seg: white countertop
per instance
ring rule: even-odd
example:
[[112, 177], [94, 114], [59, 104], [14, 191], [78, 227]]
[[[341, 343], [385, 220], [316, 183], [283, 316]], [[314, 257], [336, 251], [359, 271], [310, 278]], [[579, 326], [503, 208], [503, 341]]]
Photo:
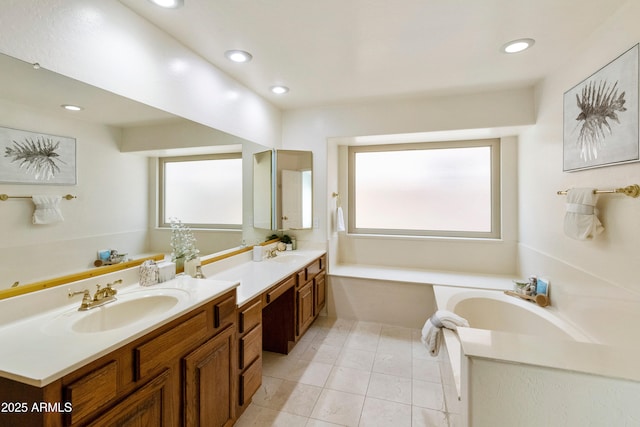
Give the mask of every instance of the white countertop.
[[[149, 287], [142, 287], [137, 284], [119, 288], [117, 297], [123, 298], [131, 292], [160, 292], [164, 289], [184, 291], [184, 300], [160, 316], [141, 320], [126, 326], [101, 332], [83, 333], [61, 330], [65, 328], [52, 327], [52, 322], [60, 322], [60, 318], [64, 316], [85, 315], [101, 308], [96, 308], [82, 313], [77, 310], [80, 305], [80, 297], [74, 298], [73, 302], [53, 309], [29, 315], [15, 321], [0, 325], [0, 376], [38, 387], [42, 387], [169, 322], [238, 286], [238, 282], [206, 279], [194, 279], [188, 276], [180, 276], [173, 280]], [[28, 295], [20, 301], [4, 300], [0, 301], [0, 311], [3, 305], [28, 302]], [[64, 289], [52, 289], [40, 292], [64, 293], [68, 287], [59, 287]]]
[[237, 303], [239, 307], [246, 302], [259, 295], [272, 286], [304, 267], [312, 261], [326, 253], [324, 250], [297, 250], [295, 251], [280, 253], [279, 257], [283, 258], [289, 256], [296, 257], [290, 262], [280, 262], [273, 259], [266, 259], [258, 262], [250, 260], [250, 256], [245, 257], [246, 261], [220, 271], [203, 270], [206, 276], [217, 280], [225, 280], [238, 281], [240, 284], [237, 290]]
[[[257, 262], [251, 261], [251, 252], [205, 266], [206, 279], [196, 279], [182, 275], [173, 280], [148, 287], [142, 287], [137, 284], [117, 288], [119, 301], [123, 301], [134, 293], [147, 292], [156, 293], [178, 293], [182, 299], [178, 304], [159, 316], [141, 320], [124, 327], [99, 332], [83, 333], [72, 331], [67, 319], [78, 319], [102, 308], [97, 308], [83, 312], [78, 312], [81, 296], [75, 297], [71, 303], [67, 295], [68, 290], [92, 289], [93, 282], [76, 283], [0, 301], [0, 376], [38, 387], [42, 387], [132, 341], [235, 288], [239, 306], [286, 278], [327, 252], [323, 250], [300, 250], [282, 253], [280, 261], [268, 260]], [[133, 271], [117, 273], [129, 280], [137, 275], [137, 269]]]

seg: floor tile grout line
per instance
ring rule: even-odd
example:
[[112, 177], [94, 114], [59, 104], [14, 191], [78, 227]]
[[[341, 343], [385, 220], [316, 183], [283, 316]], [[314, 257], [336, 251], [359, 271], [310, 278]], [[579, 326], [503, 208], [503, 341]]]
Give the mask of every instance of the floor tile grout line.
[[[413, 414], [424, 409], [441, 413], [447, 424], [449, 423], [450, 415], [446, 410], [446, 406], [440, 410], [422, 407], [413, 404], [414, 384], [415, 380], [439, 385], [440, 390], [444, 393], [444, 385], [442, 381], [430, 381], [423, 378], [417, 378], [414, 373], [414, 361], [419, 360], [429, 360], [421, 357], [415, 357], [415, 351], [414, 346], [417, 341], [414, 332], [410, 332], [410, 336], [387, 335], [386, 338], [391, 338], [411, 345], [411, 362], [412, 366], [410, 379], [411, 381], [411, 387], [409, 391], [410, 401], [408, 404], [369, 395], [373, 374], [377, 373], [394, 377], [403, 378], [408, 378], [401, 375], [396, 375], [383, 372], [376, 372], [373, 365], [368, 369], [364, 369], [350, 368], [352, 369], [367, 372], [369, 376], [364, 394], [342, 391], [341, 392], [363, 397], [363, 405], [359, 413], [358, 423], [361, 421], [364, 414], [366, 399], [378, 399], [411, 407], [412, 421], [413, 419]], [[345, 339], [340, 341], [340, 345], [335, 347], [339, 348], [339, 355], [327, 362], [327, 360], [317, 361], [313, 359], [313, 355], [311, 355], [311, 360], [301, 359], [307, 350], [301, 351], [293, 356], [291, 360], [303, 360], [309, 363], [313, 362], [320, 363], [331, 366], [331, 370], [325, 379], [322, 386], [313, 385], [320, 389], [321, 394], [324, 390], [339, 391], [328, 387], [328, 381], [334, 369], [339, 368], [346, 368], [338, 364], [345, 349], [349, 349], [347, 345], [351, 338], [357, 335], [358, 331], [356, 331], [359, 322], [353, 321], [349, 323], [349, 331]], [[308, 348], [320, 333], [324, 333], [323, 340], [327, 338], [332, 331], [341, 334], [345, 332], [344, 325], [334, 329], [329, 325], [320, 325], [315, 332], [314, 336], [308, 344]], [[375, 362], [377, 353], [385, 354], [380, 347], [382, 333], [386, 325], [378, 324], [379, 330], [376, 334], [376, 351], [362, 350], [372, 353]], [[265, 377], [275, 378], [300, 384], [305, 384], [298, 381], [293, 381], [286, 378], [281, 378], [265, 375]], [[316, 418], [312, 418], [310, 414], [309, 416], [301, 416], [308, 424], [310, 420], [319, 420]], [[313, 403], [312, 414], [319, 401], [320, 394]], [[395, 327], [389, 326], [386, 332], [392, 332]], [[291, 412], [281, 411], [289, 414], [293, 414]], [[439, 361], [428, 361], [430, 363]], [[406, 330], [412, 328], [402, 328]], [[440, 366], [438, 366], [438, 373], [439, 371]], [[332, 342], [329, 346], [336, 342]], [[367, 322], [373, 324], [372, 322]]]

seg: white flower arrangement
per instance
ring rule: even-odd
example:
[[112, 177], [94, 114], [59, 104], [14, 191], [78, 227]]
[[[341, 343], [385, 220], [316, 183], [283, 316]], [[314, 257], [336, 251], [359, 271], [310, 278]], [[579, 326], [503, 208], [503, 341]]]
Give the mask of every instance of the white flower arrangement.
[[181, 221], [174, 218], [170, 218], [171, 230], [172, 261], [175, 261], [179, 259], [186, 261], [192, 260], [198, 257], [199, 251], [196, 247], [196, 240], [190, 228], [182, 223]]

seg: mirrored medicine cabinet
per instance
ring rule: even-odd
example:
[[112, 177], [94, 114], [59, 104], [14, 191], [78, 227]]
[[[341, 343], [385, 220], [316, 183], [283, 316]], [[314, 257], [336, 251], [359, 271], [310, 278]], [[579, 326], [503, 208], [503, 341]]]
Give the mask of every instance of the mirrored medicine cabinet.
[[313, 222], [312, 218], [313, 204], [313, 173], [312, 168], [313, 160], [312, 151], [284, 150], [272, 150], [255, 153], [253, 162], [254, 220], [254, 228], [274, 230], [288, 230], [311, 229]]

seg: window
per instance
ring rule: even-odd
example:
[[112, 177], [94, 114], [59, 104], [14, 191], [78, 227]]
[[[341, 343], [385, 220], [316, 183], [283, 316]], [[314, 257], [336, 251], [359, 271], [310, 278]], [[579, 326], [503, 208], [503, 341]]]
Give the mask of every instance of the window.
[[349, 147], [349, 232], [357, 234], [406, 235], [481, 238], [500, 238], [500, 151], [499, 140], [487, 140]]
[[232, 153], [215, 155], [160, 158], [160, 226], [169, 226], [171, 218], [175, 218], [194, 228], [225, 228], [240, 229], [242, 225], [242, 160], [241, 153]]

